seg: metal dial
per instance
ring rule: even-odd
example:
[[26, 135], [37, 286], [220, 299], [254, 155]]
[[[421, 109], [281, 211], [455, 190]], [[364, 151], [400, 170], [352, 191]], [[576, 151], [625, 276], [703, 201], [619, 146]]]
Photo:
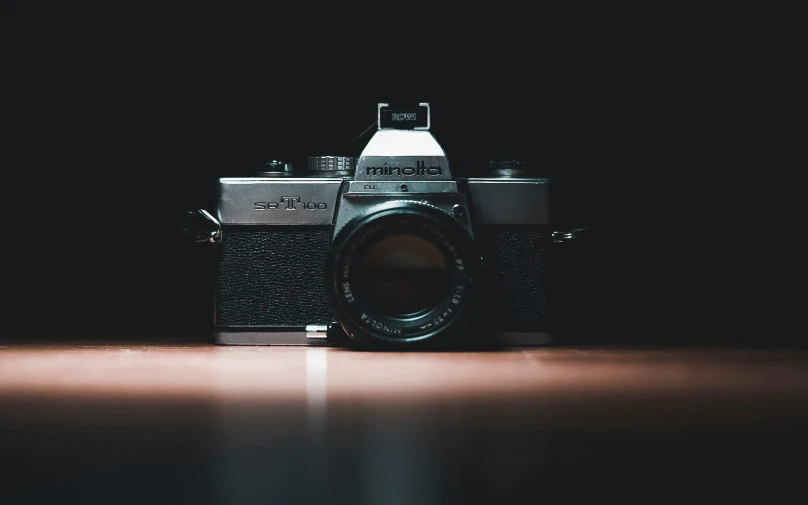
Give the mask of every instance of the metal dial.
[[339, 171], [341, 172], [354, 171], [356, 161], [354, 157], [330, 156], [313, 156], [309, 158], [309, 171]]

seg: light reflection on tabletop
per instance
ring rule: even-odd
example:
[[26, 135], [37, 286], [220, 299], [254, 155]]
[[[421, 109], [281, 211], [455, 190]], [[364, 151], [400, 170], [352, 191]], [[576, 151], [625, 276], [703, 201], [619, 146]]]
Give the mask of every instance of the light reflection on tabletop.
[[[0, 345], [0, 445], [0, 449], [16, 457], [5, 490], [18, 500], [43, 486], [26, 475], [51, 475], [47, 485], [68, 494], [105, 474], [105, 483], [84, 498], [110, 500], [121, 486], [119, 474], [139, 472], [170, 501], [177, 499], [226, 504], [280, 498], [286, 503], [327, 498], [329, 503], [442, 503], [461, 495], [466, 503], [494, 503], [507, 492], [530, 500], [568, 490], [582, 477], [608, 487], [627, 474], [643, 475], [644, 482], [664, 482], [666, 473], [655, 473], [649, 461], [688, 479], [720, 478], [714, 468], [734, 468], [733, 477], [780, 466], [770, 453], [807, 448], [804, 429], [808, 416], [808, 351], [708, 349], [578, 348], [559, 347], [475, 353], [368, 353], [336, 349], [289, 347], [230, 347], [190, 345]], [[173, 494], [176, 485], [199, 487], [191, 495]], [[115, 502], [139, 499], [115, 496]]]
[[464, 398], [542, 392], [557, 395], [579, 392], [589, 394], [604, 390], [621, 395], [691, 391], [732, 392], [805, 385], [806, 374], [801, 365], [808, 356], [806, 351], [702, 349], [646, 349], [554, 348], [472, 353], [374, 353], [322, 348], [288, 347], [230, 347], [206, 345], [155, 346], [22, 346], [0, 345], [0, 390], [5, 394], [35, 391], [39, 394], [68, 392], [85, 395], [201, 395], [222, 394], [261, 398], [300, 398], [301, 389], [327, 390], [328, 395], [361, 395], [367, 399], [385, 399], [442, 397], [449, 391]]

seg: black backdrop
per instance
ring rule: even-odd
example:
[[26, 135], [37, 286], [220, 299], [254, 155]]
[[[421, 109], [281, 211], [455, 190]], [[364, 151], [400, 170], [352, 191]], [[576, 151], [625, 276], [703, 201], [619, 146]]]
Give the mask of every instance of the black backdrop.
[[107, 23], [94, 24], [73, 11], [65, 24], [58, 17], [21, 13], [17, 5], [5, 19], [3, 192], [5, 203], [3, 334], [21, 336], [207, 336], [211, 311], [208, 248], [183, 241], [178, 232], [184, 210], [212, 206], [215, 178], [248, 174], [269, 158], [298, 160], [314, 154], [358, 155], [362, 145], [351, 140], [374, 121], [377, 101], [430, 101], [433, 109], [433, 133], [451, 157], [454, 170], [461, 175], [483, 170], [488, 159], [518, 158], [530, 161], [539, 173], [553, 177], [561, 194], [557, 215], [563, 224], [588, 224], [598, 229], [597, 278], [589, 295], [591, 339], [610, 342], [755, 341], [741, 333], [721, 331], [722, 309], [708, 303], [722, 281], [716, 276], [703, 276], [694, 265], [711, 251], [695, 238], [704, 227], [692, 177], [707, 178], [704, 161], [691, 156], [705, 122], [711, 121], [708, 93], [697, 85], [703, 74], [695, 65], [687, 73], [665, 49], [613, 38], [554, 36], [517, 30], [510, 37], [484, 37], [478, 51], [458, 39], [430, 40], [429, 46], [389, 46], [363, 39], [343, 50], [325, 40], [308, 41], [292, 28], [220, 28], [220, 24], [172, 24], [155, 15], [140, 22], [115, 11]]

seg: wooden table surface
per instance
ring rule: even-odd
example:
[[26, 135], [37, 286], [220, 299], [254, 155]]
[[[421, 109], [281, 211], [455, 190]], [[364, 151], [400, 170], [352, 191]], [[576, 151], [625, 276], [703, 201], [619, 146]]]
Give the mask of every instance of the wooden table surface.
[[656, 501], [672, 497], [691, 500], [761, 497], [774, 504], [795, 492], [805, 495], [808, 461], [808, 351], [714, 348], [547, 348], [481, 353], [367, 353], [336, 349], [277, 347], [220, 347], [202, 344], [164, 345], [0, 345], [0, 503], [320, 503], [329, 504], [535, 503], [545, 497]]

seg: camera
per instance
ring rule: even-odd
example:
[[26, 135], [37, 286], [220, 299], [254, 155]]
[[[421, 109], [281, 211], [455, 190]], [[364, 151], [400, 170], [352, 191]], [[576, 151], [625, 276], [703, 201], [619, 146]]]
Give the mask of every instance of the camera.
[[560, 236], [552, 230], [550, 216], [550, 179], [534, 176], [518, 161], [490, 162], [488, 175], [480, 177], [454, 177], [446, 153], [430, 131], [430, 104], [396, 108], [382, 102], [377, 109], [376, 130], [358, 157], [312, 156], [305, 168], [281, 161], [270, 161], [252, 177], [218, 179], [215, 216], [199, 210], [211, 225], [202, 239], [214, 242], [214, 337], [218, 344], [265, 345], [329, 345], [392, 349], [446, 348], [457, 349], [489, 345], [540, 345], [553, 341], [552, 296], [553, 274], [552, 243]]

